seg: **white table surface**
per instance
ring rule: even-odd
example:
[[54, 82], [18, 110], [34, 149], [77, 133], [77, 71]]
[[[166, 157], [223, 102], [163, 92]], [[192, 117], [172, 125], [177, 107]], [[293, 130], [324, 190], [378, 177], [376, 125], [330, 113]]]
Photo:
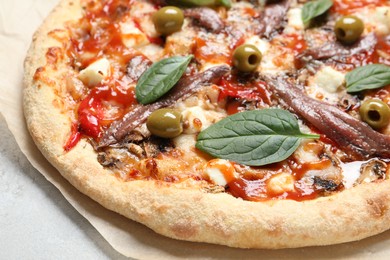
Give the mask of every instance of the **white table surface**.
[[38, 172], [29, 162], [19, 149], [13, 136], [8, 129], [4, 119], [0, 115], [0, 259], [126, 259], [114, 250], [103, 238], [64, 198], [61, 193]]

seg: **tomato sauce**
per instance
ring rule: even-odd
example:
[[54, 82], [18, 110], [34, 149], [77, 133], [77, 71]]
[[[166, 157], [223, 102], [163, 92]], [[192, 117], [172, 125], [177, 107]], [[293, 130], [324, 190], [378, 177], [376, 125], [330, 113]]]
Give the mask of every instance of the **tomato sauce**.
[[[119, 24], [121, 16], [125, 14], [133, 0], [112, 0], [104, 2], [92, 2], [88, 4], [85, 11], [85, 15], [79, 22], [82, 33], [82, 37], [76, 34], [71, 40], [71, 45], [69, 46], [68, 55], [74, 59], [74, 64], [83, 69], [103, 55], [110, 56], [124, 68], [131, 58], [136, 55], [136, 51], [127, 48], [123, 43]], [[83, 135], [97, 139], [101, 136], [103, 128], [107, 126], [113, 121], [122, 117], [129, 107], [136, 102], [134, 92], [134, 88], [127, 86], [126, 80], [108, 80], [93, 88], [84, 100], [80, 103], [76, 112], [78, 123], [72, 126], [72, 133], [64, 147], [67, 151], [74, 147]], [[101, 27], [96, 27], [97, 23]], [[96, 30], [93, 28], [101, 28]]]
[[347, 15], [356, 12], [356, 10], [364, 7], [368, 7], [381, 6], [385, 5], [389, 2], [386, 0], [357, 0], [359, 1], [353, 0], [335, 0], [333, 5], [331, 9], [332, 12], [334, 12], [338, 13], [342, 15]]
[[230, 75], [223, 77], [220, 83], [220, 93], [218, 99], [220, 101], [228, 97], [235, 98], [248, 101], [261, 101], [266, 104], [271, 104], [271, 93], [267, 89], [267, 85], [264, 81], [252, 80], [241, 79], [236, 75], [230, 74]]
[[197, 37], [196, 39], [195, 37], [195, 43], [193, 52], [195, 57], [198, 61], [202, 61], [212, 63], [222, 63], [231, 64], [231, 55], [230, 50], [225, 49], [221, 49], [222, 45], [215, 42], [209, 41], [207, 41], [201, 38]]
[[304, 35], [296, 34], [291, 34], [283, 36], [282, 42], [284, 46], [285, 47], [291, 50], [294, 54], [294, 56], [296, 56], [301, 53], [307, 48], [307, 44], [303, 36]]
[[[287, 160], [287, 165], [282, 163], [277, 163], [267, 166], [274, 173], [266, 175], [262, 178], [253, 180], [241, 177], [229, 182], [228, 185], [227, 191], [236, 197], [242, 198], [246, 200], [255, 201], [263, 201], [273, 199], [290, 199], [300, 201], [313, 199], [319, 196], [320, 191], [313, 186], [305, 184], [301, 179], [307, 172], [315, 170], [324, 170], [332, 165], [331, 159], [325, 158], [315, 162], [298, 163], [295, 159], [291, 158]], [[271, 190], [267, 188], [267, 182], [276, 174], [287, 171], [295, 177], [294, 186], [294, 190], [290, 191], [286, 191], [280, 194], [274, 194]]]

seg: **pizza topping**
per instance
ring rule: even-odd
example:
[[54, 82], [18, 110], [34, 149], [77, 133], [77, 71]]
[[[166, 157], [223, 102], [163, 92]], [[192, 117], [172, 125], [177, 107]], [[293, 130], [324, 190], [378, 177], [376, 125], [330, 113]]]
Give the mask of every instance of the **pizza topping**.
[[372, 64], [360, 67], [359, 67], [346, 74], [346, 83], [347, 91], [350, 93], [358, 92], [364, 90], [380, 88], [390, 84], [390, 67], [382, 64]]
[[254, 166], [259, 166], [279, 162], [287, 158], [296, 150], [299, 145], [301, 140], [307, 138], [314, 139], [320, 136], [301, 133], [297, 122], [293, 115], [284, 110], [278, 109], [263, 109], [238, 113], [225, 118], [201, 132], [198, 136], [196, 147], [216, 157], [230, 160], [247, 165]]
[[243, 44], [236, 48], [233, 53], [233, 64], [239, 71], [246, 72], [250, 72], [256, 70], [260, 63], [262, 58], [262, 54], [258, 49], [256, 46], [249, 44]]
[[224, 28], [224, 24], [220, 18], [217, 12], [210, 8], [205, 7], [201, 7], [199, 8], [191, 8], [187, 9], [184, 11], [184, 15], [191, 18], [195, 20], [197, 24], [209, 31], [211, 32], [218, 33]]
[[[322, 17], [332, 5], [332, 1], [264, 1], [234, 1], [231, 10], [219, 6], [229, 7], [232, 3], [226, 0], [138, 1], [105, 1], [85, 6], [85, 17], [80, 20], [81, 27], [70, 28], [72, 40], [69, 50], [70, 64], [80, 75], [67, 78], [67, 98], [78, 105], [74, 112], [71, 136], [65, 146], [67, 151], [77, 144], [79, 139], [87, 136], [98, 153], [98, 161], [125, 181], [147, 179], [187, 184], [186, 180], [199, 186], [203, 189], [227, 193], [246, 200], [292, 199], [303, 200], [325, 196], [360, 183], [378, 181], [386, 178], [388, 162], [375, 159], [360, 163], [354, 173], [346, 161], [390, 156], [390, 138], [375, 131], [359, 120], [379, 122], [385, 117], [388, 126], [390, 111], [369, 107], [359, 117], [359, 109], [364, 110], [366, 105], [363, 101], [369, 97], [389, 103], [388, 87], [381, 90], [361, 91], [389, 85], [387, 69], [367, 66], [350, 72], [345, 76], [346, 72], [362, 64], [383, 63], [390, 59], [388, 39], [379, 32], [387, 31], [388, 6], [366, 11], [381, 20], [380, 24], [366, 17], [364, 7], [349, 12], [365, 21], [363, 35], [360, 26], [344, 27], [345, 23], [337, 24], [334, 33], [332, 27], [338, 15], [332, 10], [324, 26], [304, 30], [314, 19]], [[275, 106], [291, 109], [299, 118], [284, 110], [269, 108]], [[293, 60], [306, 62], [300, 71]], [[357, 96], [345, 92], [345, 80], [350, 93], [360, 92]], [[350, 44], [349, 33], [356, 37], [356, 42]], [[304, 87], [294, 82], [294, 77], [305, 83]], [[390, 127], [378, 129], [382, 134], [390, 131]], [[338, 109], [344, 101], [346, 114]], [[336, 5], [349, 1], [335, 0]], [[305, 134], [313, 131], [321, 135]], [[347, 16], [340, 20], [348, 23]]]
[[165, 108], [163, 108], [155, 111], [149, 116], [146, 123], [147, 127], [151, 133], [157, 136], [165, 138], [173, 138], [181, 134], [183, 130], [182, 123], [182, 117], [181, 113], [177, 110]]
[[[315, 85], [319, 87], [328, 93], [337, 93], [342, 85], [343, 85], [345, 77], [344, 74], [336, 70], [329, 66], [326, 66], [322, 68], [315, 74], [314, 80], [313, 80]], [[328, 99], [329, 95], [323, 95]]]
[[179, 0], [181, 1], [175, 0], [168, 0], [168, 2], [172, 2], [177, 3], [182, 5], [197, 6], [223, 6], [229, 8], [231, 7], [231, 0]]
[[338, 1], [333, 1], [335, 2], [332, 9], [334, 12], [346, 15], [355, 12], [360, 9], [365, 7], [380, 6], [388, 4], [388, 0], [361, 0], [357, 1], [349, 0], [336, 0]]
[[104, 133], [102, 138], [99, 143], [98, 147], [104, 147], [118, 142], [138, 126], [144, 122], [152, 112], [160, 108], [171, 106], [176, 103], [180, 99], [185, 99], [187, 98], [201, 88], [202, 86], [219, 82], [222, 77], [230, 70], [228, 66], [224, 65], [213, 67], [201, 73], [191, 76], [183, 77], [170, 92], [158, 101], [147, 105], [141, 105], [134, 107], [134, 109], [125, 115], [119, 120], [112, 123], [108, 130]]
[[267, 4], [264, 9], [262, 13], [259, 17], [259, 22], [260, 22], [259, 26], [255, 29], [256, 33], [264, 37], [269, 38], [279, 30], [283, 28], [284, 24], [283, 22], [286, 17], [287, 12], [290, 6], [291, 2], [290, 0], [283, 0], [275, 3]]
[[[390, 156], [390, 137], [379, 133], [373, 130], [367, 125], [335, 107], [326, 103], [313, 99], [306, 95], [301, 89], [282, 78], [278, 77], [277, 79], [269, 79], [268, 83], [289, 108], [309, 122], [323, 133], [330, 138], [346, 151], [349, 152], [351, 157], [355, 159], [365, 159], [377, 156], [386, 158]], [[376, 140], [382, 140], [380, 143]]]
[[129, 61], [126, 68], [126, 72], [127, 76], [131, 78], [134, 82], [138, 81], [141, 76], [145, 71], [149, 69], [152, 64], [152, 63], [149, 59], [142, 55], [137, 55], [133, 57], [132, 57]]
[[237, 178], [237, 174], [233, 165], [230, 161], [221, 159], [213, 159], [209, 161], [208, 161], [205, 167], [204, 172], [210, 180], [213, 183], [217, 185], [224, 186], [225, 186], [230, 182]]
[[182, 10], [176, 7], [172, 6], [167, 6], [160, 9], [156, 12], [153, 14], [152, 18], [155, 28], [157, 32], [163, 35], [169, 35], [180, 30], [183, 24], [184, 20], [184, 15]]
[[380, 129], [385, 127], [389, 124], [390, 120], [390, 109], [388, 105], [382, 101], [378, 99], [368, 99], [363, 102], [359, 110], [360, 115], [363, 121], [365, 122], [375, 129]]
[[373, 53], [377, 43], [377, 38], [374, 33], [370, 33], [354, 44], [349, 46], [342, 45], [335, 41], [333, 42], [328, 42], [321, 46], [317, 47], [313, 47], [306, 50], [301, 54], [297, 58], [303, 61], [318, 60], [330, 60], [343, 63], [347, 63], [351, 58], [360, 54]]
[[294, 178], [291, 174], [287, 173], [282, 173], [275, 175], [270, 179], [267, 182], [267, 188], [268, 192], [275, 195], [279, 195], [284, 193], [287, 192], [293, 192], [295, 189], [295, 182]]
[[185, 71], [193, 56], [189, 56], [185, 57], [179, 57], [181, 56], [166, 58], [161, 60], [155, 63], [144, 73], [142, 75], [138, 81], [136, 88], [136, 96], [138, 101], [142, 104], [148, 104], [154, 102], [170, 90], [178, 81], [181, 77]]
[[316, 1], [312, 1], [305, 3], [302, 9], [302, 20], [306, 27], [307, 26], [309, 25], [311, 20], [323, 14], [333, 5], [333, 1], [331, 0], [314, 0]]
[[386, 163], [382, 161], [377, 159], [373, 159], [361, 165], [360, 171], [360, 175], [356, 182], [359, 183], [367, 183], [378, 180], [379, 179], [385, 179], [386, 177], [387, 165]]
[[349, 15], [351, 16], [345, 16], [338, 19], [334, 27], [334, 31], [338, 40], [343, 43], [348, 45], [353, 43], [357, 41], [360, 37], [364, 30], [364, 25], [362, 21], [362, 20], [355, 16]]
[[105, 57], [94, 62], [84, 69], [79, 73], [79, 79], [86, 85], [90, 87], [96, 86], [99, 83], [104, 79], [110, 74], [110, 63]]

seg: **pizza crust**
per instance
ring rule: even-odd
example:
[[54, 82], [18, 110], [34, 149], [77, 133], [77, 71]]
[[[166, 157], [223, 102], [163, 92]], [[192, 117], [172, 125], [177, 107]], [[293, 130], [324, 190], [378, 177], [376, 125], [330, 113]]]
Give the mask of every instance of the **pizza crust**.
[[[24, 113], [30, 133], [38, 147], [44, 155], [73, 186], [105, 207], [147, 226], [160, 234], [176, 239], [212, 243], [243, 248], [287, 248], [341, 243], [361, 239], [388, 230], [390, 221], [390, 180], [374, 183], [362, 184], [334, 195], [314, 200], [299, 202], [291, 200], [279, 200], [263, 202], [255, 202], [245, 201], [225, 193], [207, 193], [189, 180], [180, 184], [165, 183], [158, 181], [132, 181], [126, 182], [114, 176], [110, 171], [103, 168], [96, 160], [97, 155], [90, 144], [83, 139], [69, 152], [64, 152], [63, 145], [69, 136], [71, 121], [69, 114], [65, 111], [58, 94], [65, 79], [61, 78], [61, 72], [67, 69], [62, 59], [67, 59], [60, 54], [64, 49], [63, 43], [52, 37], [52, 31], [61, 29], [68, 20], [77, 20], [81, 14], [80, 1], [64, 0], [53, 11], [35, 35], [25, 63]], [[51, 68], [46, 66], [48, 49], [57, 46], [59, 62], [54, 62]]]

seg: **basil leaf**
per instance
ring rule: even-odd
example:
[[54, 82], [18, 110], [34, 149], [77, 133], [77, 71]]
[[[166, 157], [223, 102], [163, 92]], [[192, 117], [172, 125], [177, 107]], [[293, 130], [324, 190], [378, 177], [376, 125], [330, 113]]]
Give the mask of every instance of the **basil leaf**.
[[300, 133], [298, 122], [290, 112], [279, 109], [263, 109], [239, 113], [225, 118], [201, 132], [198, 136], [196, 147], [201, 150], [215, 157], [231, 160], [243, 164], [251, 166], [259, 166], [273, 163], [281, 161], [289, 157], [298, 147], [302, 138], [319, 138], [319, 136]]
[[333, 5], [333, 1], [331, 0], [315, 0], [317, 1], [312, 1], [305, 3], [302, 9], [302, 15], [301, 13], [302, 20], [305, 26], [308, 26], [311, 20], [312, 19], [319, 16], [323, 14]]
[[390, 67], [382, 64], [372, 64], [360, 67], [359, 67], [347, 73], [345, 77], [346, 81], [347, 92], [350, 93], [356, 92], [364, 90], [379, 88], [390, 84]]
[[231, 0], [168, 0], [168, 3], [174, 5], [194, 6], [224, 6], [228, 8], [232, 7], [231, 6]]
[[169, 91], [178, 81], [181, 77], [185, 71], [193, 56], [192, 55], [185, 57], [177, 56], [163, 59], [155, 63], [146, 71], [142, 74], [136, 86], [135, 92], [137, 100], [142, 104], [147, 104], [151, 103], [155, 101]]

